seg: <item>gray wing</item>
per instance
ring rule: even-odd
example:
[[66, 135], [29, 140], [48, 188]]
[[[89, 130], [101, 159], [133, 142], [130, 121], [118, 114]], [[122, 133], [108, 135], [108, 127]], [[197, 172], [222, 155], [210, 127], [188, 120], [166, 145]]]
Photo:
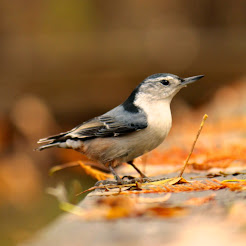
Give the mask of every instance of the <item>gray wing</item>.
[[143, 129], [147, 127], [147, 118], [145, 113], [140, 111], [137, 113], [131, 113], [124, 110], [122, 106], [118, 106], [118, 107], [101, 116], [95, 118], [89, 121], [84, 123], [71, 131], [68, 135], [74, 138], [84, 138], [107, 137], [115, 137], [126, 134]]
[[148, 126], [146, 114], [141, 110], [137, 113], [131, 113], [124, 110], [123, 106], [120, 105], [105, 114], [98, 117], [92, 119], [76, 127], [70, 131], [46, 138], [38, 140], [38, 143], [49, 143], [51, 147], [57, 143], [65, 142], [68, 139], [73, 139], [82, 140], [90, 139], [98, 137], [116, 137], [146, 128]]

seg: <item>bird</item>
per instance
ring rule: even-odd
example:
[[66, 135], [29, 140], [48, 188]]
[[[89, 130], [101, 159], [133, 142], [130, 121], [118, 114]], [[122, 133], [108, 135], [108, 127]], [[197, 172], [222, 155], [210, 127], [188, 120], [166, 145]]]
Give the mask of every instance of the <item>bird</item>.
[[192, 76], [193, 77], [182, 78], [176, 75], [168, 73], [157, 73], [146, 78], [135, 88], [127, 99], [123, 103], [109, 111], [97, 117], [95, 117], [75, 127], [72, 130], [38, 140], [38, 144], [45, 144], [35, 149], [40, 151], [52, 147], [71, 149], [75, 150], [85, 155], [92, 160], [107, 168], [113, 175], [118, 185], [124, 182], [114, 169], [123, 163], [127, 163], [133, 167], [139, 174], [141, 178], [148, 178], [145, 174], [138, 169], [134, 163], [134, 159], [154, 149], [160, 145], [168, 135], [172, 125], [172, 117], [170, 108], [170, 104], [173, 98], [181, 89], [194, 82], [204, 77], [204, 75]]

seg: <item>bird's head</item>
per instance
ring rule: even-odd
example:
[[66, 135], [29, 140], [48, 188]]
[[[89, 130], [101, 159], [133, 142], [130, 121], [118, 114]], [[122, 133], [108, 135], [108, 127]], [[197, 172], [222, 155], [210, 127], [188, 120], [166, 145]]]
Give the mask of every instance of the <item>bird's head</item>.
[[200, 75], [186, 78], [181, 78], [175, 75], [166, 73], [159, 73], [150, 76], [145, 79], [136, 89], [137, 89], [137, 95], [136, 96], [151, 100], [171, 100], [177, 93], [177, 92], [188, 84], [192, 83], [204, 77], [204, 75]]
[[134, 90], [128, 98], [123, 104], [124, 108], [129, 111], [134, 112], [138, 112], [137, 107], [142, 107], [146, 105], [154, 103], [158, 103], [158, 101], [165, 101], [168, 103], [170, 103], [173, 97], [184, 87], [188, 84], [192, 83], [204, 77], [204, 75], [200, 75], [186, 78], [181, 78], [176, 75], [171, 74], [167, 73], [157, 73], [159, 74], [154, 74], [148, 77], [141, 82]]

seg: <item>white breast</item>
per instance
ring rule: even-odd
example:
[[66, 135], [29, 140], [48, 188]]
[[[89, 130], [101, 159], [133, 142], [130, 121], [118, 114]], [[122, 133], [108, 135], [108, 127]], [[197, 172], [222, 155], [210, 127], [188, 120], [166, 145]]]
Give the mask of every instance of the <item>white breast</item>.
[[145, 111], [147, 115], [148, 124], [150, 128], [153, 128], [157, 130], [157, 131], [161, 130], [163, 131], [167, 130], [169, 131], [171, 127], [172, 121], [171, 113], [170, 108], [170, 104], [165, 102], [159, 102], [151, 104], [147, 107], [144, 108]]
[[146, 113], [147, 117], [148, 124], [148, 128], [152, 131], [156, 132], [156, 134], [162, 136], [166, 136], [170, 130], [172, 123], [172, 118], [170, 109], [170, 105], [172, 98], [173, 97], [167, 98], [163, 100], [156, 100], [154, 97], [152, 101], [147, 94], [147, 96], [143, 95], [139, 96], [135, 102], [135, 106], [136, 105], [141, 108]]
[[126, 161], [131, 160], [148, 152], [154, 149], [160, 145], [164, 140], [168, 134], [171, 128], [172, 120], [170, 109], [170, 104], [168, 103], [159, 101], [154, 104], [148, 104], [148, 107], [144, 107], [144, 111], [145, 111], [147, 115], [148, 127], [125, 137], [121, 138], [120, 148], [119, 149], [123, 150], [129, 154], [121, 160]]

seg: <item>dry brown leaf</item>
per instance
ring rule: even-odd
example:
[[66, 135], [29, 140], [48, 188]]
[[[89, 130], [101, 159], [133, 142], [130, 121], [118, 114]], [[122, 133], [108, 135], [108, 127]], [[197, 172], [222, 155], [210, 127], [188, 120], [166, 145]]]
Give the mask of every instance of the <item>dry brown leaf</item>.
[[241, 191], [246, 190], [246, 180], [226, 180], [224, 181], [220, 182], [232, 191]]
[[75, 161], [77, 162], [71, 162], [59, 165], [57, 165], [53, 167], [49, 170], [49, 174], [52, 175], [56, 172], [67, 168], [78, 166], [80, 165], [79, 162]]
[[195, 197], [191, 198], [184, 202], [184, 205], [199, 206], [205, 203], [207, 203], [215, 200], [216, 193], [215, 195], [215, 193], [208, 196], [202, 197]]
[[69, 162], [64, 164], [58, 165], [55, 166], [50, 169], [49, 174], [52, 175], [56, 172], [67, 168], [79, 166], [82, 167], [82, 168], [86, 173], [87, 174], [94, 178], [98, 180], [102, 180], [111, 179], [113, 178], [113, 175], [109, 173], [106, 173], [97, 169], [92, 167], [91, 164], [86, 164], [79, 160], [80, 161]]
[[188, 209], [183, 207], [165, 207], [158, 206], [154, 207], [150, 207], [145, 211], [147, 214], [148, 215], [162, 217], [178, 217], [187, 215], [188, 211]]
[[190, 183], [182, 177], [177, 177], [175, 178], [173, 178], [170, 182], [169, 180], [168, 184], [171, 185], [179, 184]]
[[[60, 204], [60, 208], [64, 210], [80, 217], [87, 220], [113, 220], [125, 218], [144, 216], [153, 217], [153, 216], [162, 217], [177, 217], [186, 215], [188, 212], [187, 208], [181, 207], [169, 207], [158, 205], [153, 206], [149, 201], [146, 203], [139, 203], [137, 199], [128, 197], [130, 196], [118, 195], [120, 196], [109, 196], [100, 198], [96, 200], [95, 204], [90, 206], [90, 208], [86, 209], [64, 202]], [[170, 193], [161, 200], [163, 201], [169, 199]]]
[[105, 216], [105, 219], [116, 219], [124, 217], [131, 217], [136, 215], [137, 211], [136, 205], [136, 201], [133, 199], [127, 196], [124, 196], [120, 195], [116, 197], [114, 196], [104, 197], [99, 199], [97, 202], [98, 205], [102, 208], [107, 209]]
[[81, 161], [78, 161], [79, 164], [86, 173], [87, 174], [94, 178], [98, 180], [102, 180], [111, 179], [113, 178], [113, 175], [111, 174], [106, 173], [93, 168], [93, 167], [90, 166], [85, 164]]

